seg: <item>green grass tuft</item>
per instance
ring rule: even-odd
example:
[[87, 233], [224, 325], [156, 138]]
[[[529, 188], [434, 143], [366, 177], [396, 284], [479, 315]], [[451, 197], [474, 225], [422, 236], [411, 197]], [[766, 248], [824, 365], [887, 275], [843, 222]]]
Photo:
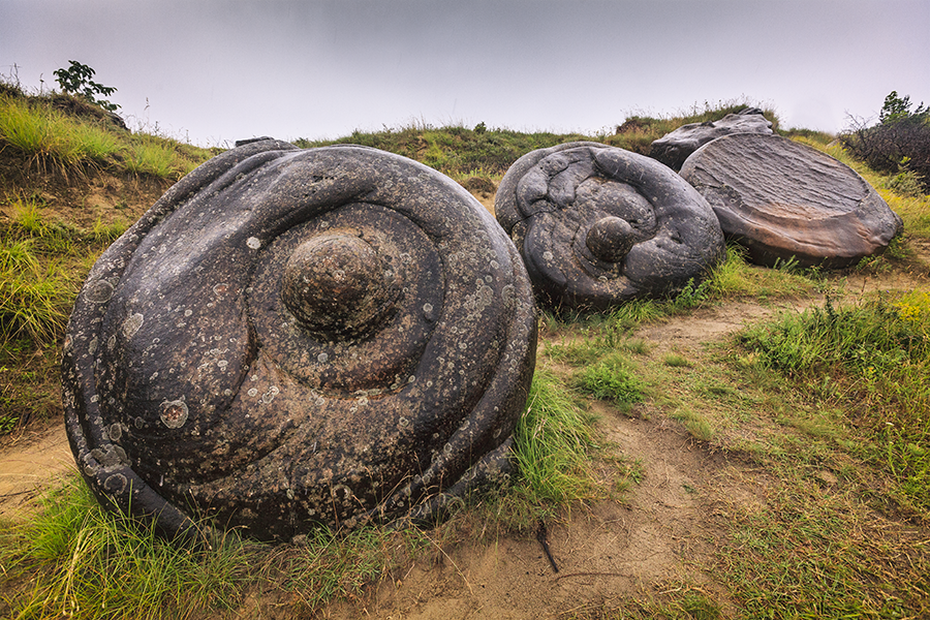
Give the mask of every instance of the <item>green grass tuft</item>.
[[[45, 498], [42, 512], [31, 521], [18, 527], [12, 540], [5, 540], [2, 549], [6, 579], [18, 585], [18, 595], [11, 602], [15, 618], [23, 619], [59, 617], [82, 618], [161, 618], [169, 609], [176, 611], [175, 617], [185, 617], [198, 608], [228, 609], [238, 602], [236, 586], [239, 576], [250, 566], [247, 550], [233, 538], [219, 541], [210, 549], [194, 549], [161, 541], [150, 531], [138, 529], [134, 523], [101, 509], [82, 480], [75, 475], [65, 486]], [[29, 575], [28, 582], [14, 580]]]
[[111, 125], [102, 120], [69, 115], [55, 108], [51, 100], [41, 97], [29, 97], [0, 94], [0, 145], [7, 145], [20, 153], [41, 172], [55, 172], [66, 176], [73, 171], [83, 175], [88, 168], [103, 168], [126, 171], [172, 180], [176, 180], [215, 154], [211, 151], [180, 144], [173, 140], [151, 135], [114, 131]]
[[528, 500], [534, 503], [568, 504], [597, 494], [589, 457], [597, 448], [592, 424], [593, 419], [580, 408], [572, 395], [552, 372], [544, 368], [537, 368], [526, 408], [514, 433], [516, 462], [525, 485]]
[[792, 269], [790, 264], [779, 269], [771, 269], [749, 264], [746, 259], [746, 250], [738, 245], [731, 244], [726, 247], [726, 257], [712, 269], [711, 275], [707, 281], [707, 295], [713, 299], [721, 300], [745, 297], [752, 297], [764, 299], [773, 298], [781, 298], [809, 293], [815, 286], [810, 278], [811, 272], [803, 270]]
[[214, 617], [223, 611], [238, 610], [250, 592], [261, 592], [295, 617], [311, 615], [332, 599], [356, 596], [364, 587], [430, 547], [428, 535], [412, 527], [401, 531], [372, 527], [338, 535], [324, 528], [312, 532], [303, 544], [270, 546], [240, 539], [235, 532], [215, 532], [208, 544], [193, 546], [162, 540], [129, 519], [101, 509], [82, 479], [75, 475], [43, 498], [42, 512], [29, 521], [7, 527], [0, 539], [0, 588], [5, 592], [0, 612], [9, 611], [14, 618], [25, 620], [63, 617], [92, 620], [99, 618], [163, 618]]
[[668, 366], [676, 368], [683, 368], [692, 366], [692, 363], [685, 357], [676, 353], [668, 353], [663, 358], [663, 363]]
[[0, 241], [0, 341], [12, 340], [24, 335], [39, 343], [51, 344], [57, 341], [67, 322], [73, 300], [75, 284], [69, 275], [57, 261], [48, 261], [43, 265], [36, 253], [35, 244], [31, 238], [16, 241], [5, 238]]

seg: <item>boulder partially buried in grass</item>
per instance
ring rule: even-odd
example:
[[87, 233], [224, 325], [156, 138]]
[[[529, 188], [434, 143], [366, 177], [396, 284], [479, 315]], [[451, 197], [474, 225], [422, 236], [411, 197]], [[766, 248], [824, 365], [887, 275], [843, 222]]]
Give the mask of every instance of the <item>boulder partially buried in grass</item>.
[[757, 108], [746, 108], [735, 114], [729, 114], [720, 120], [686, 124], [651, 143], [649, 155], [675, 170], [679, 170], [687, 157], [703, 145], [722, 136], [741, 133], [773, 134], [772, 123], [763, 116], [763, 112]]
[[368, 521], [390, 521], [429, 514], [480, 476], [506, 467], [511, 433], [527, 397], [535, 361], [536, 319], [530, 283], [513, 244], [488, 213], [461, 187], [437, 172], [408, 159], [365, 147], [345, 146], [301, 150], [285, 142], [262, 140], [235, 148], [207, 162], [175, 185], [96, 262], [77, 300], [64, 344], [63, 379], [67, 432], [81, 472], [102, 503], [134, 515], [169, 536], [192, 533], [203, 515], [262, 539], [289, 540], [320, 524], [350, 528]]
[[795, 260], [801, 266], [845, 267], [865, 257], [881, 253], [903, 228], [902, 220], [863, 178], [842, 162], [806, 145], [774, 135], [739, 134], [717, 138], [697, 150], [684, 162], [680, 174], [704, 196], [719, 218], [724, 233], [747, 247], [752, 261], [772, 267], [777, 261]]
[[668, 167], [651, 158], [599, 143], [576, 142], [531, 152], [516, 161], [502, 179], [494, 202], [497, 219], [508, 232], [523, 256], [535, 290], [548, 305], [600, 309], [639, 297], [666, 295], [680, 290], [690, 281], [699, 281], [724, 254], [724, 239], [716, 217], [702, 196]]

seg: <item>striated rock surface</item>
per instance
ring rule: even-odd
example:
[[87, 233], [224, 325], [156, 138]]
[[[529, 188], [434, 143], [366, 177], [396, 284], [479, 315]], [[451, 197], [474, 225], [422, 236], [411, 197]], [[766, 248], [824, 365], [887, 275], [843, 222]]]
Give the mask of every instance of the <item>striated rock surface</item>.
[[757, 263], [770, 266], [793, 257], [803, 266], [819, 265], [830, 268], [845, 267], [862, 258], [882, 252], [903, 227], [902, 219], [895, 214], [869, 184], [845, 164], [808, 146], [775, 135], [739, 134], [717, 139], [700, 148], [687, 159], [680, 174], [705, 197], [717, 214], [724, 232], [748, 248], [751, 258]]
[[693, 123], [684, 125], [653, 142], [650, 147], [650, 156], [662, 162], [675, 170], [679, 170], [687, 157], [703, 145], [719, 137], [739, 133], [773, 134], [772, 123], [762, 115], [762, 111], [756, 108], [746, 108], [738, 113], [726, 115], [723, 119], [701, 123]]
[[506, 469], [511, 434], [527, 397], [535, 363], [536, 319], [530, 283], [514, 246], [487, 211], [451, 179], [408, 159], [365, 147], [343, 146], [302, 150], [282, 141], [260, 140], [247, 143], [206, 162], [174, 186], [96, 262], [77, 300], [65, 339], [62, 369], [67, 431], [80, 471], [103, 504], [135, 515], [167, 536], [190, 535], [204, 514], [264, 540], [290, 540], [320, 523], [348, 529], [369, 520], [390, 521], [429, 514], [466, 489], [473, 479]]
[[663, 295], [678, 291], [691, 279], [699, 280], [723, 255], [723, 236], [716, 218], [702, 197], [669, 168], [650, 158], [599, 143], [577, 142], [534, 151], [517, 160], [502, 179], [494, 202], [497, 219], [512, 238], [523, 257], [536, 292], [547, 304], [600, 309], [638, 297]]

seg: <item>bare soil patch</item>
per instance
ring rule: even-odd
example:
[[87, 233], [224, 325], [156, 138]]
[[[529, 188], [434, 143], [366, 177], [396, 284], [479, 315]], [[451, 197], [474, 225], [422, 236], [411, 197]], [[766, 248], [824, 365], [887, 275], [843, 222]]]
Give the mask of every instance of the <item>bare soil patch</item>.
[[50, 427], [37, 431], [28, 430], [0, 444], [0, 515], [10, 517], [20, 517], [25, 516], [36, 507], [35, 500], [40, 494], [57, 480], [68, 473], [76, 470], [75, 462], [69, 447], [63, 423], [59, 422]]
[[[755, 510], [764, 504], [765, 493], [775, 482], [755, 466], [731, 459], [705, 442], [695, 441], [682, 426], [648, 405], [638, 407], [636, 417], [625, 416], [604, 402], [592, 402], [605, 438], [625, 457], [635, 461], [642, 480], [620, 501], [603, 501], [573, 509], [561, 522], [547, 524], [548, 543], [559, 572], [554, 571], [537, 539], [504, 537], [492, 545], [462, 542], [433, 564], [418, 563], [397, 580], [381, 582], [364, 600], [331, 605], [322, 617], [344, 620], [361, 617], [385, 619], [456, 620], [479, 618], [550, 618], [617, 605], [624, 599], [659, 597], [666, 591], [695, 587], [726, 608], [729, 595], [707, 568], [713, 566], [714, 540], [721, 537], [717, 516], [733, 509]], [[705, 353], [703, 345], [727, 336], [750, 321], [768, 316], [777, 309], [745, 301], [707, 309], [645, 328], [635, 335], [649, 343], [651, 356], [666, 351], [685, 351], [696, 364]]]

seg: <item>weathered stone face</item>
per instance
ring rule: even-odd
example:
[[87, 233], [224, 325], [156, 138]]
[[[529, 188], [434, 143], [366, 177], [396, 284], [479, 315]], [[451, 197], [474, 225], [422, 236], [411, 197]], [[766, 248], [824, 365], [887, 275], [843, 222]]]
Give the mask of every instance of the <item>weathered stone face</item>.
[[513, 238], [524, 259], [535, 290], [549, 304], [600, 309], [638, 297], [664, 295], [679, 290], [691, 279], [699, 280], [724, 254], [723, 236], [715, 215], [700, 195], [668, 167], [647, 157], [598, 143], [576, 142], [531, 152], [515, 162], [501, 182], [495, 201], [497, 219]]
[[349, 528], [370, 520], [388, 521], [428, 512], [465, 487], [475, 474], [506, 466], [508, 441], [527, 396], [535, 361], [536, 319], [531, 287], [515, 247], [486, 210], [452, 180], [411, 160], [365, 147], [347, 146], [302, 150], [283, 142], [264, 140], [243, 145], [209, 161], [176, 184], [96, 262], [77, 300], [64, 345], [63, 381], [67, 431], [79, 467], [100, 501], [142, 518], [168, 536], [188, 533], [200, 514], [264, 539], [285, 540], [307, 532], [316, 522]]
[[650, 156], [665, 164], [675, 170], [679, 170], [687, 157], [703, 145], [719, 137], [739, 133], [773, 134], [772, 123], [763, 116], [760, 109], [748, 108], [736, 114], [729, 114], [717, 121], [685, 124], [652, 143], [650, 147]]
[[849, 265], [864, 257], [882, 252], [903, 227], [902, 220], [888, 206], [868, 183], [846, 165], [823, 153], [805, 145], [774, 135], [738, 134], [717, 139], [705, 145], [687, 159], [680, 174], [705, 197], [717, 214], [724, 232], [748, 248], [751, 260], [759, 264], [772, 266], [779, 260], [797, 259], [799, 265], [837, 268]]

